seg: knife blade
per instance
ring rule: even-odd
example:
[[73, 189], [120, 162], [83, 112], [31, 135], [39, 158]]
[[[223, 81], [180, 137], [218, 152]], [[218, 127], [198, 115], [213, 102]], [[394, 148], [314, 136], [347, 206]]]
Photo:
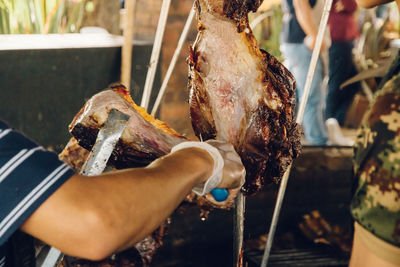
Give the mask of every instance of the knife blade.
[[122, 134], [126, 126], [126, 124], [130, 116], [115, 109], [111, 109], [106, 122], [104, 126], [100, 129], [95, 143], [85, 163], [82, 168], [81, 174], [88, 176], [91, 176], [101, 174], [105, 168], [108, 160], [115, 146]]
[[[106, 122], [103, 127], [99, 131], [95, 143], [85, 163], [82, 168], [81, 173], [82, 175], [91, 176], [101, 174], [104, 170], [114, 148], [121, 136], [125, 128], [130, 116], [115, 109], [111, 109]], [[46, 267], [52, 267], [57, 266], [59, 262], [61, 262], [63, 256], [62, 252], [51, 246], [47, 255], [37, 262], [37, 266]]]

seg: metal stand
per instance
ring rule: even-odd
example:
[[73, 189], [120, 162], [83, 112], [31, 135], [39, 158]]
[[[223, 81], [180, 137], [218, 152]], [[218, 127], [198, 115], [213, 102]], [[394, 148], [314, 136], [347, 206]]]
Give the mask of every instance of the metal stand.
[[147, 74], [143, 93], [141, 103], [140, 105], [147, 110], [148, 108], [150, 98], [153, 85], [160, 54], [162, 41], [166, 25], [171, 0], [163, 0], [155, 38], [151, 56], [149, 64], [149, 68]]
[[151, 114], [153, 116], [155, 116], [160, 104], [170, 78], [174, 69], [180, 53], [189, 31], [191, 25], [195, 15], [195, 7], [193, 6], [190, 12], [179, 40], [178, 43], [177, 47], [172, 58], [164, 79], [156, 100], [153, 106]]
[[242, 267], [243, 265], [243, 245], [244, 227], [244, 223], [245, 201], [245, 197], [242, 192], [239, 192], [239, 193], [235, 200], [234, 221], [234, 232], [233, 261], [233, 266], [236, 267]]

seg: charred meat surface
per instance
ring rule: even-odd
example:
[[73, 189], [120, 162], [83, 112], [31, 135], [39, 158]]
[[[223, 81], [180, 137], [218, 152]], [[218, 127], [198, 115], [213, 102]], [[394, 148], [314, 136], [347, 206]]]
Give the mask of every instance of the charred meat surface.
[[89, 155], [89, 151], [85, 149], [79, 145], [77, 140], [73, 137], [72, 137], [67, 144], [63, 150], [58, 156], [60, 160], [67, 164], [67, 165], [73, 169], [78, 172], [81, 170]]
[[[129, 120], [126, 128], [116, 146], [107, 164], [109, 166], [121, 169], [133, 167], [144, 166], [161, 156], [168, 154], [174, 145], [187, 140], [162, 121], [156, 119], [150, 115], [141, 107], [136, 105], [131, 98], [128, 90], [123, 85], [114, 85], [111, 89], [100, 92], [89, 99], [70, 124], [70, 131], [73, 136], [59, 156], [59, 158], [75, 170], [79, 171], [83, 165], [97, 137], [97, 133], [107, 119], [109, 111], [113, 108], [132, 116]], [[191, 204], [199, 206], [203, 209], [210, 209], [214, 207], [221, 209], [230, 209], [234, 203], [228, 203], [224, 206], [220, 205], [216, 206], [205, 198], [191, 193], [186, 198], [184, 205]]]
[[196, 0], [199, 22], [197, 38], [191, 49], [188, 61], [189, 67], [190, 112], [193, 128], [197, 136], [205, 140], [214, 138], [232, 143], [239, 154], [246, 169], [246, 182], [242, 190], [247, 194], [252, 194], [258, 191], [264, 184], [279, 181], [284, 172], [300, 151], [300, 128], [294, 121], [295, 95], [295, 82], [291, 73], [274, 57], [266, 52], [259, 49], [257, 42], [251, 31], [248, 20], [248, 12], [257, 10], [262, 1], [253, 0]]
[[90, 151], [94, 144], [99, 130], [105, 123], [111, 109], [116, 109], [131, 116], [126, 127], [112, 154], [109, 163], [119, 169], [131, 167], [145, 166], [157, 158], [169, 153], [172, 147], [177, 144], [186, 140], [186, 138], [180, 135], [163, 122], [155, 119], [147, 113], [143, 108], [136, 105], [132, 100], [127, 89], [121, 85], [116, 85], [110, 90], [106, 90], [99, 93], [90, 98], [81, 110], [75, 117], [70, 126], [70, 131], [81, 146]]

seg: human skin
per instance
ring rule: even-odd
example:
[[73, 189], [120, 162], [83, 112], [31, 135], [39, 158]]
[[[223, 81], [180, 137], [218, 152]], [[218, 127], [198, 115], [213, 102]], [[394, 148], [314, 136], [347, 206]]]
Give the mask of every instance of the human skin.
[[351, 258], [349, 263], [349, 267], [378, 267], [376, 266], [383, 267], [399, 267], [399, 265], [394, 264], [387, 261], [379, 257], [372, 252], [357, 235], [354, 235], [353, 241], [353, 245], [352, 249]]
[[[174, 210], [192, 189], [196, 185], [205, 182], [212, 173], [213, 165], [213, 160], [206, 151], [198, 148], [186, 148], [165, 156], [156, 160], [147, 167], [130, 169], [88, 177], [77, 174], [74, 175], [43, 203], [23, 225], [22, 230], [69, 255], [94, 260], [100, 260], [115, 252], [120, 251], [132, 246], [155, 230]], [[238, 188], [241, 182], [238, 176], [244, 176], [244, 170], [243, 165], [225, 166], [223, 170], [223, 179], [219, 187], [224, 188]], [[231, 190], [230, 201], [234, 197]]]
[[[293, 0], [293, 3], [297, 20], [298, 20], [299, 24], [304, 32], [307, 36], [307, 37], [311, 39], [310, 45], [308, 48], [312, 50], [314, 48], [318, 31], [318, 26], [314, 20], [312, 12], [312, 8], [310, 5], [308, 0]], [[322, 45], [321, 49], [324, 50], [326, 45], [323, 42]]]

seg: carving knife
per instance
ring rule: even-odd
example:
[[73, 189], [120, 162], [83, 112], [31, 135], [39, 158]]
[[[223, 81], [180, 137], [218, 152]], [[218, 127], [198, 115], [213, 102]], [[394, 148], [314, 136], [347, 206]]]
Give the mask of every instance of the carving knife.
[[129, 116], [115, 109], [112, 109], [109, 114], [106, 122], [104, 126], [100, 129], [95, 143], [89, 155], [87, 160], [82, 168], [81, 174], [88, 176], [91, 176], [101, 174], [105, 168], [108, 160], [115, 146], [122, 134], [126, 126], [127, 121], [129, 120]]
[[[99, 130], [96, 141], [86, 161], [81, 170], [81, 174], [88, 176], [98, 175], [103, 172], [114, 148], [121, 136], [125, 128], [130, 116], [115, 109], [111, 109], [106, 122], [104, 126]], [[61, 260], [63, 255], [60, 251], [53, 247], [51, 247], [46, 257], [36, 264], [37, 266], [46, 267], [55, 267]]]

